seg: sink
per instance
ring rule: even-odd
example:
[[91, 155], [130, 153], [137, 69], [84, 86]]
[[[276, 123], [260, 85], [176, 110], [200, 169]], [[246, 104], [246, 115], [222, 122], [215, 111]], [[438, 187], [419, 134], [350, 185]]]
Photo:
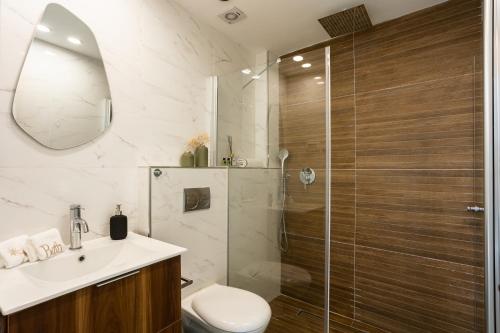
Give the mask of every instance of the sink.
[[130, 232], [125, 240], [112, 240], [108, 237], [104, 237], [85, 242], [83, 242], [83, 248], [78, 250], [67, 250], [55, 257], [41, 262], [29, 263], [10, 269], [0, 269], [0, 314], [5, 316], [63, 295], [116, 277], [182, 254], [186, 249]]
[[58, 282], [71, 280], [83, 277], [87, 275], [96, 273], [100, 270], [113, 266], [119, 265], [126, 261], [132, 261], [140, 257], [146, 256], [152, 252], [144, 248], [131, 243], [121, 242], [122, 243], [110, 244], [96, 248], [73, 251], [67, 250], [65, 254], [46, 261], [40, 262], [20, 268], [21, 272], [32, 278], [47, 282]]

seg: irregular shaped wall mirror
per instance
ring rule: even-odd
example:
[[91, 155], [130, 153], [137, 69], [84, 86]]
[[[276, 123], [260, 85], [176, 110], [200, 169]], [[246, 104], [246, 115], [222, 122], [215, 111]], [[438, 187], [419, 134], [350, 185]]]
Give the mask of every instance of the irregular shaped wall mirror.
[[37, 27], [20, 75], [13, 102], [13, 116], [18, 125], [39, 143], [54, 149], [66, 149], [84, 144], [96, 138], [110, 126], [112, 114], [110, 91], [103, 63], [95, 37], [86, 24], [60, 5], [49, 3]]

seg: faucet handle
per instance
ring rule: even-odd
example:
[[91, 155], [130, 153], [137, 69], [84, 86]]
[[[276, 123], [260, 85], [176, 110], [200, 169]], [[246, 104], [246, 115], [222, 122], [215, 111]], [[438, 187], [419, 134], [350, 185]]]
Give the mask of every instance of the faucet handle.
[[82, 208], [80, 204], [71, 204], [70, 206], [70, 210], [74, 210], [78, 209], [80, 210], [84, 210], [83, 206]]

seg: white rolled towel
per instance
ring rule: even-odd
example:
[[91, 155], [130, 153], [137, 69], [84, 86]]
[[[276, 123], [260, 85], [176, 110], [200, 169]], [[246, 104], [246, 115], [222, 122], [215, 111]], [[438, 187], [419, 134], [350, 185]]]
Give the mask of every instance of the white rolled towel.
[[58, 230], [54, 228], [31, 236], [28, 241], [29, 245], [33, 248], [36, 253], [37, 257], [41, 260], [45, 260], [64, 252], [66, 249], [66, 247], [62, 241], [60, 234]]
[[19, 265], [29, 260], [24, 250], [26, 246], [28, 239], [28, 235], [23, 235], [5, 241], [0, 243], [0, 267], [11, 268]]

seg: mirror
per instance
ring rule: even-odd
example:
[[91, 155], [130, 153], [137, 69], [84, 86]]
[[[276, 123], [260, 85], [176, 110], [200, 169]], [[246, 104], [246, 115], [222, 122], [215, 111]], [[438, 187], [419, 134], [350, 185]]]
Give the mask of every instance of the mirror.
[[50, 3], [46, 8], [42, 18], [38, 25], [26, 57], [19, 79], [14, 97], [13, 108], [13, 116], [18, 125], [29, 135], [44, 146], [55, 149], [65, 149], [79, 146], [93, 140], [104, 132], [110, 126], [112, 118], [111, 96], [104, 66], [95, 37], [86, 24], [62, 6]]

